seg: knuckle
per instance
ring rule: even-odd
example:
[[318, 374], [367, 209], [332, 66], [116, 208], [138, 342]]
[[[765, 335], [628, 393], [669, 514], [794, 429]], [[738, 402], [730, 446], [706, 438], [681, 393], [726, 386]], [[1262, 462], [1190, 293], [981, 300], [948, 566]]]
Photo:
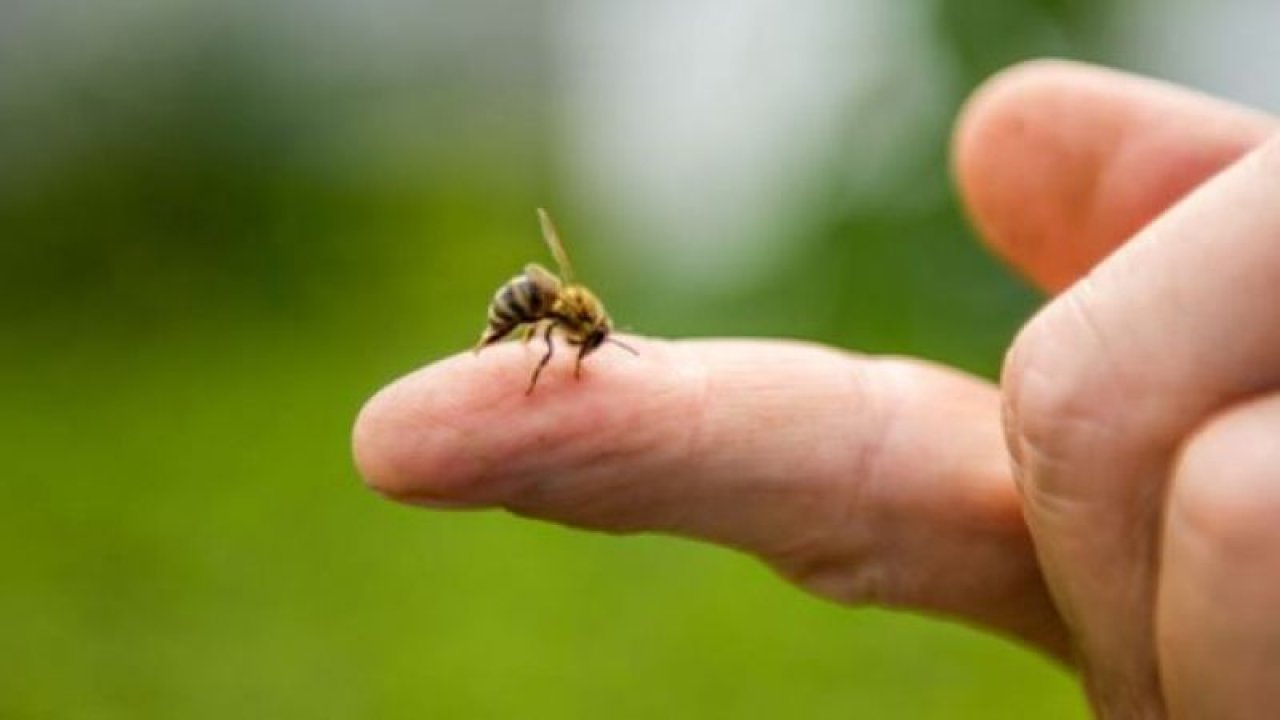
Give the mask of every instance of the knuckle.
[[1086, 302], [1074, 291], [1049, 307], [1023, 330], [1006, 358], [1003, 375], [1006, 438], [1017, 464], [1029, 472], [1019, 472], [1020, 481], [1035, 489], [1056, 473], [1038, 472], [1069, 463], [1096, 449], [1116, 422], [1116, 416], [1125, 406], [1124, 391], [1105, 339]]
[[1280, 448], [1273, 440], [1280, 425], [1280, 395], [1268, 399], [1244, 403], [1215, 415], [1189, 436], [1175, 462], [1169, 520], [1177, 531], [1192, 534], [1198, 542], [1218, 555], [1231, 558], [1243, 558], [1262, 549], [1276, 547], [1280, 542]]

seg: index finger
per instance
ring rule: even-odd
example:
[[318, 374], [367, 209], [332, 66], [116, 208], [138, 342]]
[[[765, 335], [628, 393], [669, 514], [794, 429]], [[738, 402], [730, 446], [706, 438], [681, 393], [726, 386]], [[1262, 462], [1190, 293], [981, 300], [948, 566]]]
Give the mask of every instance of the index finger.
[[1000, 435], [998, 394], [990, 384], [941, 367], [909, 360], [870, 358], [803, 343], [776, 341], [661, 341], [627, 338], [640, 356], [602, 351], [592, 356], [579, 383], [568, 368], [552, 362], [531, 397], [523, 392], [540, 350], [511, 344], [443, 360], [395, 382], [368, 402], [355, 427], [355, 451], [362, 473], [375, 489], [406, 502], [502, 507], [528, 516], [612, 532], [659, 531], [707, 540], [753, 553], [797, 583], [818, 594], [847, 603], [873, 602], [960, 617], [1016, 636], [1062, 657], [1066, 645], [1028, 541]]

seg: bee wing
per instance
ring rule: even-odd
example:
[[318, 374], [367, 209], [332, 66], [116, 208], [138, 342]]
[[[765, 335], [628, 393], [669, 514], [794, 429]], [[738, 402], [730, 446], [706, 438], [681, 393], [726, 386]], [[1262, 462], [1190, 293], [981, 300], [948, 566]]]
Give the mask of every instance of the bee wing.
[[552, 253], [566, 282], [572, 283], [574, 276], [571, 264], [562, 244], [557, 231], [548, 213], [542, 208], [538, 208], [537, 212], [544, 238]]
[[547, 297], [555, 297], [559, 295], [562, 285], [561, 280], [544, 267], [535, 263], [530, 263], [524, 267], [524, 275]]

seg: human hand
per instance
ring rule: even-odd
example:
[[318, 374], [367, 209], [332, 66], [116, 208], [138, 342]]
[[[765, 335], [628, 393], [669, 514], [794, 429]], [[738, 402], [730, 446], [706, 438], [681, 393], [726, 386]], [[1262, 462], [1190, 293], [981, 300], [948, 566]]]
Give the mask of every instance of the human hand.
[[1009, 71], [988, 84], [967, 107], [956, 134], [956, 169], [963, 195], [988, 243], [1048, 291], [1066, 289], [1025, 327], [1010, 352], [1000, 388], [931, 363], [899, 358], [872, 358], [798, 343], [727, 341], [668, 342], [631, 339], [641, 357], [593, 364], [581, 382], [549, 372], [532, 401], [522, 394], [530, 357], [516, 344], [442, 361], [384, 388], [363, 410], [355, 428], [356, 461], [372, 487], [398, 500], [427, 505], [500, 506], [524, 515], [610, 532], [665, 531], [746, 550], [811, 592], [850, 604], [874, 603], [947, 615], [1019, 638], [1081, 669], [1098, 713], [1110, 717], [1250, 717], [1280, 696], [1280, 452], [1280, 316], [1273, 289], [1280, 287], [1280, 143], [1264, 141], [1278, 126], [1268, 118], [1148, 81], [1063, 63], [1036, 63]]

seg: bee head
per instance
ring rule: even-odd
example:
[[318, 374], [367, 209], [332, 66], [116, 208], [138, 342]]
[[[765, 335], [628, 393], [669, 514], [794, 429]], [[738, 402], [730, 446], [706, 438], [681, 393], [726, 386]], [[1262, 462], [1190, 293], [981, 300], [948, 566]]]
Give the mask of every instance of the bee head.
[[593, 328], [583, 339], [584, 355], [597, 349], [607, 341], [634, 355], [639, 355], [635, 349], [612, 336], [613, 327], [607, 316]]
[[593, 327], [583, 340], [584, 353], [589, 353], [599, 348], [608, 338], [609, 333], [611, 329], [607, 323], [601, 323]]

